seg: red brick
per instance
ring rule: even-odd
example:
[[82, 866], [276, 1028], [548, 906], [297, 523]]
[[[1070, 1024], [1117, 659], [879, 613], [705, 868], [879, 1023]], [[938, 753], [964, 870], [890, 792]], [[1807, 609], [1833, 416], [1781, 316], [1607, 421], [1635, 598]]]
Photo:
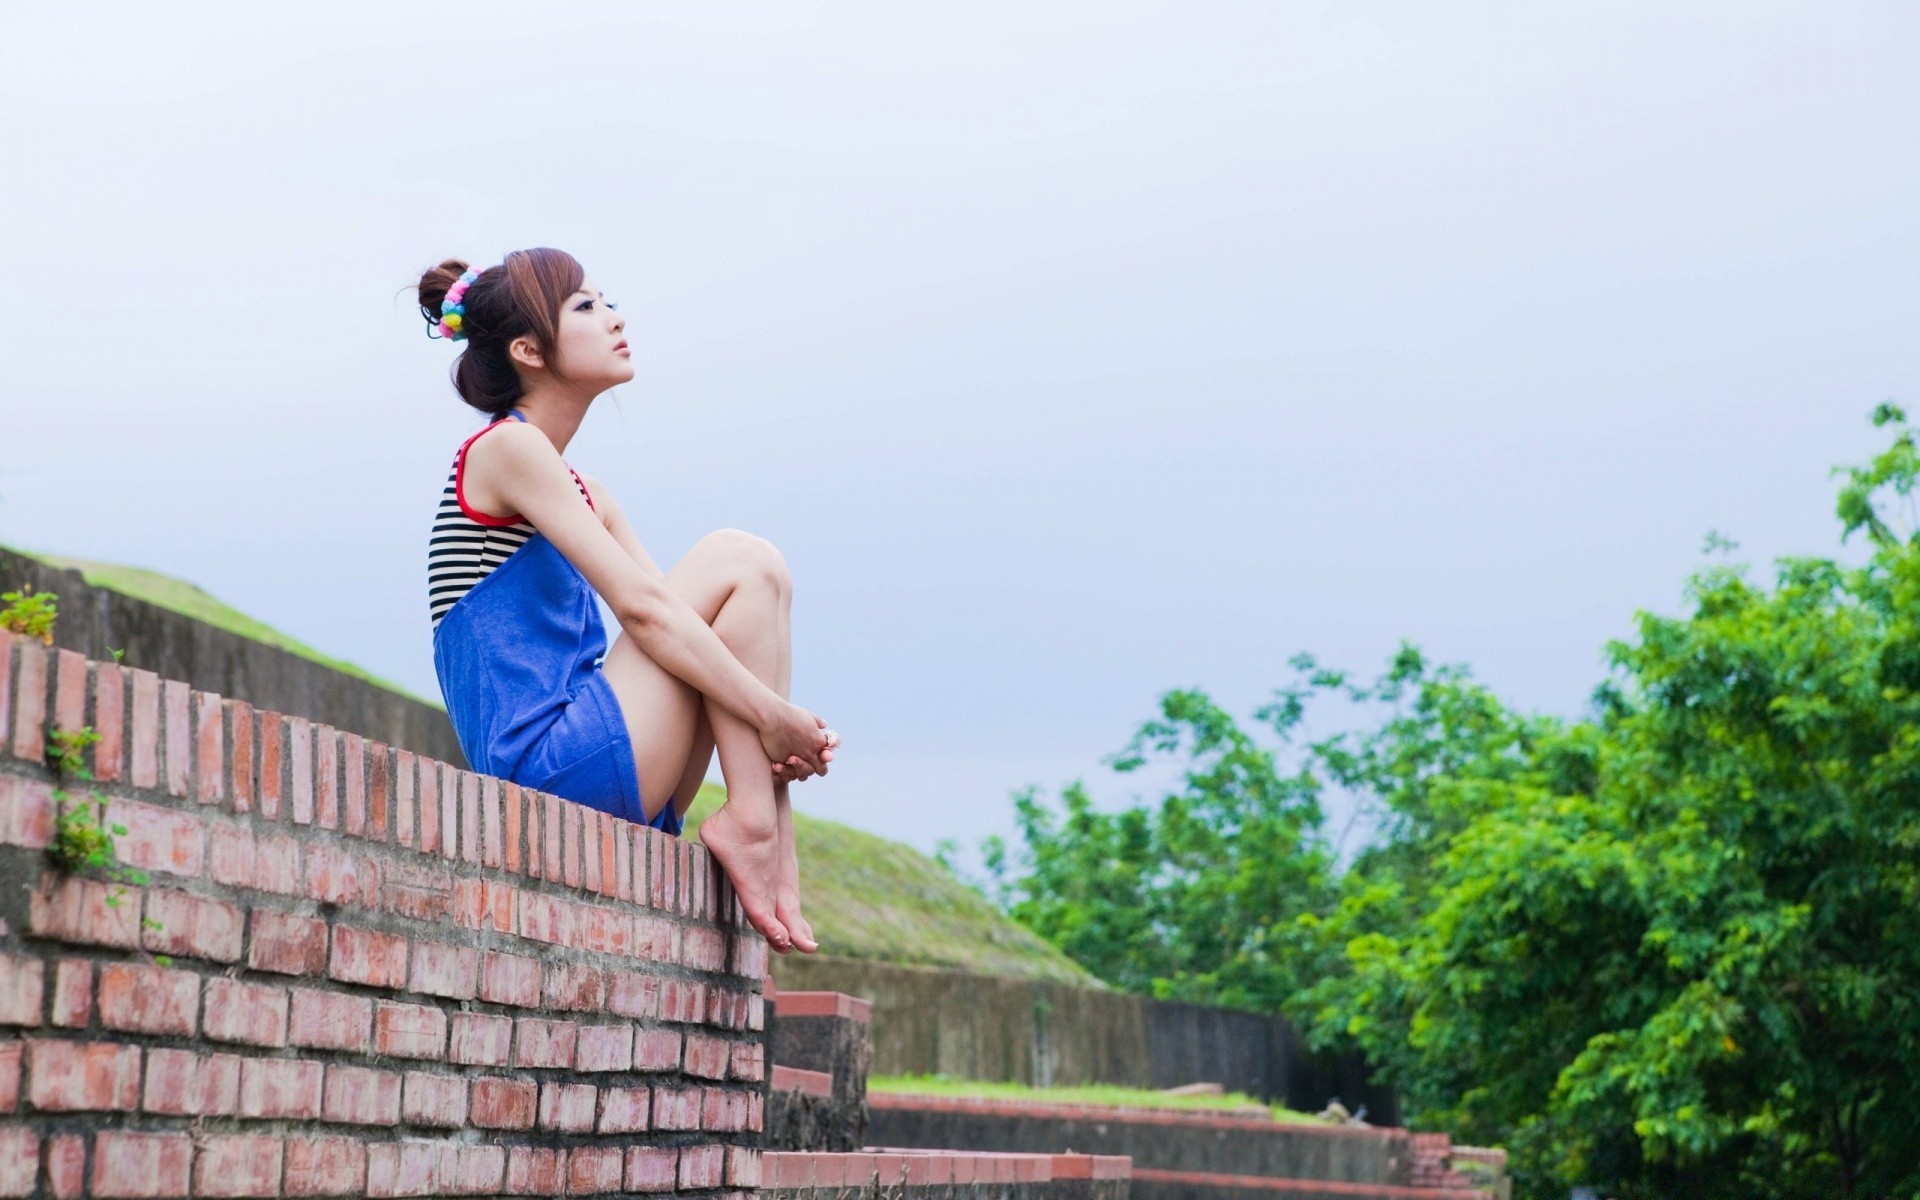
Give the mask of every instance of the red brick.
[[58, 1040], [29, 1039], [25, 1048], [28, 1105], [41, 1111], [106, 1110], [132, 1111], [138, 1106], [141, 1051], [137, 1046], [105, 1042], [82, 1043]]
[[142, 894], [139, 889], [121, 887], [72, 876], [46, 875], [29, 897], [29, 932], [38, 936], [69, 943], [104, 945], [130, 950], [138, 947]]
[[163, 872], [186, 877], [198, 876], [204, 867], [207, 822], [200, 816], [174, 809], [132, 801], [116, 800], [107, 806], [106, 822], [125, 826], [129, 832], [116, 838], [116, 854], [121, 861], [141, 870]]
[[95, 1197], [138, 1200], [188, 1196], [193, 1141], [186, 1133], [144, 1133], [120, 1131], [101, 1131], [95, 1138], [90, 1194]]
[[[119, 781], [124, 773], [125, 743], [125, 677], [121, 667], [110, 663], [97, 663], [94, 667], [94, 728], [99, 737], [93, 748], [93, 770], [96, 779], [104, 782]], [[0, 657], [0, 671], [4, 671], [4, 659]], [[0, 715], [0, 727], [4, 727], [4, 717]]]
[[242, 1058], [236, 1055], [222, 1054], [203, 1055], [189, 1050], [156, 1048], [147, 1052], [145, 1080], [141, 1106], [145, 1111], [170, 1115], [207, 1116], [229, 1115], [237, 1111]]
[[622, 1185], [623, 1173], [623, 1153], [619, 1147], [583, 1147], [573, 1149], [569, 1155], [567, 1174], [568, 1193], [578, 1195], [590, 1195], [619, 1191]]
[[41, 1025], [45, 978], [45, 963], [37, 958], [0, 954], [0, 1024], [11, 1025], [36, 1026]]
[[670, 1192], [676, 1190], [678, 1151], [669, 1147], [632, 1147], [625, 1152], [625, 1188], [632, 1192]]
[[637, 972], [610, 972], [609, 977], [609, 991], [606, 1008], [615, 1014], [631, 1018], [653, 1018], [657, 1013], [659, 982], [657, 978]]
[[9, 776], [0, 778], [0, 843], [34, 849], [43, 849], [50, 844], [53, 833], [56, 806], [51, 785], [45, 782]]
[[568, 887], [577, 888], [582, 885], [583, 865], [584, 816], [586, 811], [582, 805], [562, 801], [562, 878]]
[[285, 793], [284, 775], [286, 720], [282, 715], [267, 709], [256, 714], [257, 733], [260, 743], [258, 804], [260, 815], [267, 820], [278, 820]]
[[47, 697], [48, 653], [42, 645], [23, 638], [10, 640], [20, 661], [17, 686], [15, 693], [12, 747], [14, 756], [37, 762], [45, 761], [45, 722]]
[[338, 785], [340, 736], [337, 730], [325, 724], [316, 724], [313, 728], [314, 752], [315, 823], [318, 827], [330, 830], [339, 828], [339, 800]]
[[400, 1003], [376, 1002], [374, 1020], [374, 1044], [377, 1054], [399, 1057], [438, 1059], [444, 1053], [447, 1042], [447, 1015], [436, 1007]]
[[364, 1051], [370, 1046], [371, 1002], [367, 998], [303, 989], [293, 989], [288, 1040], [296, 1046], [355, 1051]]
[[559, 881], [563, 875], [562, 858], [563, 853], [561, 827], [565, 802], [555, 795], [537, 794], [537, 798], [544, 798], [544, 803], [538, 805], [542, 809], [543, 843], [543, 864], [540, 876], [549, 881]]
[[572, 921], [571, 906], [559, 897], [529, 891], [521, 893], [520, 904], [519, 933], [523, 937], [556, 945], [569, 944]]
[[508, 1017], [469, 1013], [457, 1013], [452, 1016], [448, 1054], [448, 1061], [459, 1064], [499, 1066], [507, 1064], [512, 1034], [512, 1020]]
[[129, 716], [129, 732], [131, 747], [129, 780], [136, 786], [150, 788], [159, 785], [159, 771], [160, 679], [154, 672], [131, 668], [127, 673], [131, 680], [132, 701]]
[[443, 865], [426, 861], [414, 855], [388, 861], [382, 873], [380, 906], [387, 911], [429, 922], [444, 922], [453, 912], [453, 895], [455, 884], [451, 871]]
[[690, 1032], [686, 1035], [685, 1058], [685, 1072], [691, 1076], [708, 1079], [722, 1079], [726, 1077], [729, 1047], [726, 1041], [698, 1032]]
[[214, 822], [209, 827], [208, 873], [217, 883], [233, 887], [251, 887], [255, 883], [256, 855], [253, 831], [249, 826], [225, 822]]
[[581, 838], [582, 886], [586, 891], [601, 892], [602, 873], [600, 812], [584, 812], [582, 818]]
[[608, 1088], [600, 1090], [598, 1120], [598, 1131], [603, 1134], [620, 1134], [646, 1131], [650, 1126], [651, 1089], [642, 1088]]
[[574, 1058], [577, 1027], [572, 1021], [556, 1021], [528, 1018], [515, 1020], [514, 1061], [516, 1066], [538, 1068], [565, 1068], [571, 1066]]
[[599, 831], [598, 846], [599, 860], [598, 889], [604, 896], [615, 896], [617, 889], [617, 870], [615, 845], [618, 839], [614, 817], [604, 812], [598, 814]]
[[359, 1067], [329, 1065], [326, 1070], [321, 1119], [333, 1122], [374, 1125], [394, 1125], [399, 1119], [402, 1076], [396, 1072]]
[[460, 1127], [465, 1123], [468, 1097], [468, 1082], [464, 1077], [416, 1071], [406, 1072], [403, 1084], [402, 1117], [405, 1123], [434, 1126]]
[[288, 1197], [357, 1195], [364, 1190], [367, 1173], [367, 1152], [364, 1143], [349, 1138], [289, 1138], [285, 1150], [284, 1191]]
[[191, 689], [186, 683], [175, 680], [162, 680], [163, 748], [166, 790], [173, 796], [184, 797], [188, 794], [191, 777], [192, 729], [189, 716]]
[[197, 1028], [200, 977], [192, 972], [124, 963], [112, 963], [101, 966], [97, 1009], [103, 1026], [110, 1029], [191, 1037]]
[[589, 1132], [594, 1128], [597, 1100], [597, 1090], [593, 1085], [546, 1083], [541, 1086], [538, 1109], [538, 1123], [541, 1128], [566, 1132]]
[[296, 824], [311, 825], [314, 819], [314, 733], [312, 723], [301, 717], [288, 717], [285, 726], [285, 755], [288, 763], [289, 787], [288, 805], [292, 819]]
[[394, 772], [393, 791], [393, 839], [399, 846], [410, 847], [415, 844], [415, 791], [418, 768], [416, 757], [409, 752], [395, 748], [392, 752]]
[[478, 991], [480, 999], [493, 1003], [530, 1008], [538, 1007], [540, 1002], [541, 968], [536, 959], [487, 950], [483, 955]]
[[433, 854], [441, 850], [441, 820], [439, 763], [421, 758], [418, 762], [418, 819], [419, 829], [418, 848], [422, 853]]
[[368, 1149], [366, 1195], [377, 1198], [423, 1196], [435, 1193], [441, 1147], [438, 1142], [400, 1141], [373, 1144]]
[[458, 922], [465, 928], [488, 929], [511, 934], [516, 928], [518, 889], [511, 886], [477, 879], [462, 879], [455, 886], [455, 911]]
[[545, 975], [545, 998], [547, 1007], [564, 1010], [581, 1011], [601, 1011], [606, 1005], [607, 981], [605, 973], [593, 967], [575, 964], [554, 964], [547, 967]]
[[244, 1117], [271, 1119], [312, 1119], [319, 1117], [325, 1068], [319, 1062], [291, 1059], [244, 1059], [241, 1066], [239, 1102], [239, 1114]]
[[748, 1000], [746, 1028], [751, 1031], [761, 1031], [764, 1027], [764, 998], [756, 994], [750, 994]]
[[509, 874], [521, 874], [523, 860], [523, 833], [522, 818], [524, 803], [519, 785], [508, 782], [502, 788], [503, 826], [503, 867]]
[[738, 1042], [730, 1048], [729, 1076], [734, 1079], [758, 1083], [764, 1078], [764, 1043]]
[[280, 1047], [287, 1045], [289, 1025], [289, 994], [287, 989], [246, 982], [221, 976], [207, 978], [204, 995], [203, 1036], [213, 1041], [242, 1043], [268, 1047]]
[[[28, 1128], [15, 1127], [0, 1129], [0, 1197], [27, 1197], [34, 1195], [40, 1155], [40, 1140], [38, 1131]], [[0, 688], [4, 687], [4, 676], [0, 676]], [[0, 661], [0, 671], [4, 670], [4, 661]]]
[[194, 1162], [193, 1179], [194, 1195], [206, 1197], [279, 1197], [285, 1146], [282, 1138], [262, 1135], [231, 1135], [209, 1134], [199, 1144]]
[[354, 733], [342, 733], [341, 741], [343, 829], [349, 836], [366, 837], [367, 829], [365, 740]]
[[346, 847], [326, 842], [313, 842], [305, 847], [306, 867], [305, 894], [309, 899], [328, 903], [357, 905], [369, 909], [377, 908], [380, 895], [380, 874], [377, 864], [370, 858], [356, 854]]
[[390, 748], [383, 743], [369, 742], [368, 747], [368, 820], [366, 836], [377, 841], [388, 840], [391, 821], [390, 784]]
[[457, 778], [460, 772], [448, 764], [440, 763], [438, 790], [440, 801], [440, 822], [441, 836], [439, 852], [444, 858], [453, 859], [456, 853], [458, 813], [457, 796]]
[[681, 1036], [677, 1031], [661, 1029], [641, 1029], [636, 1032], [634, 1069], [638, 1071], [670, 1071], [679, 1069], [681, 1058]]
[[0, 1043], [0, 1113], [14, 1113], [18, 1108], [23, 1047], [21, 1041], [10, 1039]]
[[227, 700], [225, 704], [231, 733], [230, 742], [229, 776], [234, 811], [244, 813], [253, 809], [256, 793], [254, 770], [254, 710], [250, 704], [237, 700]]
[[633, 884], [632, 861], [633, 840], [627, 825], [615, 821], [606, 842], [613, 847], [614, 878], [614, 896], [625, 903], [635, 899]]
[[324, 920], [265, 909], [254, 909], [251, 915], [252, 926], [248, 965], [253, 970], [293, 975], [318, 975], [325, 970], [328, 950], [328, 928]]
[[406, 987], [408, 944], [406, 937], [337, 924], [333, 927], [329, 974], [335, 980], [380, 988], [399, 989]]
[[479, 954], [476, 949], [422, 941], [414, 945], [412, 974], [409, 989], [413, 992], [456, 999], [472, 999], [478, 994]]
[[146, 948], [154, 953], [226, 963], [238, 962], [241, 953], [243, 926], [242, 910], [234, 904], [169, 889], [154, 888], [147, 891], [145, 899], [143, 938]]
[[541, 1148], [511, 1147], [508, 1154], [505, 1190], [508, 1194], [550, 1196], [559, 1195], [564, 1185], [567, 1151]]
[[503, 1146], [454, 1144], [441, 1144], [436, 1172], [434, 1191], [440, 1195], [474, 1195], [495, 1194], [500, 1190], [506, 1168], [507, 1152]]
[[758, 1188], [761, 1184], [761, 1156], [760, 1151], [745, 1147], [729, 1146], [725, 1148], [725, 1168], [724, 1183], [731, 1187]]
[[75, 1200], [84, 1193], [87, 1140], [83, 1134], [64, 1134], [49, 1138], [47, 1152], [47, 1170], [48, 1190], [56, 1200]]
[[586, 1072], [628, 1071], [632, 1069], [634, 1034], [633, 1027], [626, 1025], [589, 1025], [578, 1028], [575, 1069]]
[[460, 859], [471, 864], [478, 864], [481, 860], [479, 803], [480, 799], [479, 777], [472, 773], [463, 771], [458, 774], [460, 837]]
[[213, 693], [197, 692], [193, 694], [195, 729], [195, 759], [197, 766], [195, 796], [200, 803], [215, 803], [226, 794], [225, 778], [226, 756], [224, 740], [224, 714], [221, 698]]
[[670, 903], [674, 911], [683, 915], [690, 913], [691, 901], [694, 845], [690, 842], [676, 841], [672, 844], [677, 854], [675, 873], [676, 892]]
[[302, 871], [302, 854], [300, 844], [293, 836], [264, 835], [257, 838], [253, 886], [257, 889], [290, 896], [296, 895], [301, 891]]
[[470, 1086], [468, 1120], [474, 1127], [490, 1129], [530, 1129], [534, 1126], [538, 1099], [537, 1085], [531, 1081], [507, 1078], [483, 1077], [473, 1079]]
[[682, 1190], [718, 1187], [722, 1181], [724, 1165], [724, 1147], [717, 1145], [704, 1145], [682, 1148], [679, 1162], [679, 1185]]
[[636, 957], [652, 961], [668, 961], [674, 957], [674, 935], [676, 928], [673, 923], [663, 918], [651, 916], [635, 916], [634, 921], [634, 953]]
[[699, 1128], [700, 1089], [673, 1089], [655, 1088], [654, 1097], [653, 1126], [658, 1130], [693, 1130]]

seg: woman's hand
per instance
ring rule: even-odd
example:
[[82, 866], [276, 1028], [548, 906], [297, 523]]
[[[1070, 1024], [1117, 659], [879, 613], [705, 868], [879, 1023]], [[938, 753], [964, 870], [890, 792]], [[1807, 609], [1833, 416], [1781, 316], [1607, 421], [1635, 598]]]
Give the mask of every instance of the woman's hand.
[[803, 780], [815, 774], [825, 775], [838, 739], [827, 727], [824, 719], [797, 705], [786, 703], [778, 713], [774, 722], [761, 728], [761, 739], [776, 778], [789, 782]]

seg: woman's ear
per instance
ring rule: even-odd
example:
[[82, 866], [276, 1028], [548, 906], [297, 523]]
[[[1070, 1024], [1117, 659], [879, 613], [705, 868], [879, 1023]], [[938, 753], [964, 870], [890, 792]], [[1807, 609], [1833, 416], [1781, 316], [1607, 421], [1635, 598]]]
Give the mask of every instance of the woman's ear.
[[522, 336], [512, 340], [508, 348], [510, 360], [517, 366], [529, 369], [544, 369], [544, 359], [536, 342], [531, 336]]

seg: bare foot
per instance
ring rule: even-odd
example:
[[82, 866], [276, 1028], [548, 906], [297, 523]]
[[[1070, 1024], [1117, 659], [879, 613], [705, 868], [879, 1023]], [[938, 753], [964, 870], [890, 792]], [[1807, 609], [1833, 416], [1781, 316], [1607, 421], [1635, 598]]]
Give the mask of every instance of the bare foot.
[[749, 922], [766, 937], [769, 944], [777, 953], [788, 953], [792, 948], [792, 938], [775, 913], [776, 891], [772, 883], [777, 877], [779, 848], [777, 832], [771, 829], [762, 834], [743, 827], [734, 811], [736, 805], [729, 801], [700, 825], [700, 839], [725, 870]]
[[796, 845], [786, 783], [777, 783], [775, 787], [778, 842], [777, 874], [775, 880], [775, 914], [791, 935], [794, 947], [804, 953], [815, 953], [819, 945], [809, 924], [800, 912], [799, 870]]

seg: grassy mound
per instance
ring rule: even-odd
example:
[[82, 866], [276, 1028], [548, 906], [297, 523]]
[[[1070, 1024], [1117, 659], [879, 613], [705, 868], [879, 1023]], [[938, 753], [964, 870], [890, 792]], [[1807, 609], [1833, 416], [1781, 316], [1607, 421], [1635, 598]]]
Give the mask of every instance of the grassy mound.
[[[831, 821], [795, 812], [795, 827], [806, 911], [825, 954], [911, 965], [949, 968], [1008, 977], [1050, 980], [1084, 986], [1101, 986], [1090, 974], [1025, 928], [1013, 922], [932, 859], [907, 846]], [[697, 836], [698, 822], [724, 802], [724, 790], [709, 784], [688, 814], [688, 836]]]
[[146, 569], [58, 555], [37, 553], [6, 547], [14, 552], [63, 569], [79, 571], [87, 583], [196, 619], [220, 629], [271, 646], [373, 684], [441, 708], [438, 700], [421, 697], [352, 663], [329, 656], [280, 631], [241, 612], [189, 582]]
[[1324, 1124], [1321, 1118], [1276, 1105], [1268, 1105], [1241, 1093], [1218, 1095], [1175, 1095], [1160, 1091], [1109, 1085], [1091, 1085], [1045, 1088], [1016, 1083], [963, 1080], [934, 1075], [872, 1076], [867, 1083], [869, 1092], [1050, 1103], [1102, 1105], [1134, 1108], [1224, 1110], [1238, 1114], [1269, 1115], [1278, 1122]]

